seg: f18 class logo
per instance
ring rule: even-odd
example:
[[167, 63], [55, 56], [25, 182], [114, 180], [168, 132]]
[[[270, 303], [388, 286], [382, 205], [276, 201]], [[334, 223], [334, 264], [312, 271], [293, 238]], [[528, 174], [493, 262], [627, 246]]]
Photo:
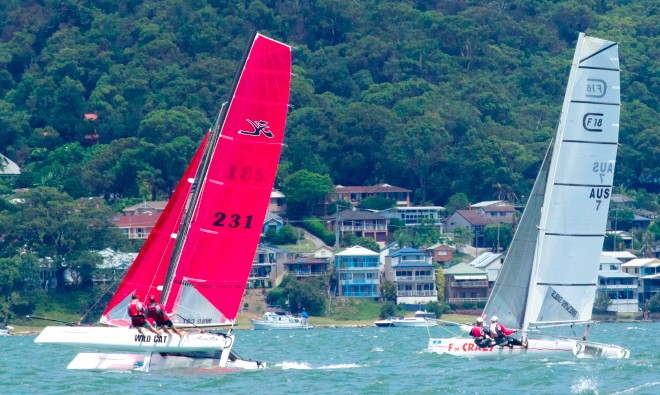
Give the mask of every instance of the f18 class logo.
[[603, 131], [602, 127], [603, 123], [603, 113], [586, 113], [583, 118], [583, 126], [586, 131], [593, 132], [601, 132]]
[[270, 131], [269, 126], [267, 121], [253, 121], [249, 119], [245, 120], [253, 127], [253, 131], [239, 130], [237, 133], [252, 136], [258, 136], [262, 134], [268, 138], [273, 138], [274, 136], [272, 132]]
[[587, 79], [586, 88], [586, 97], [601, 98], [605, 96], [607, 89], [607, 85], [604, 80], [598, 79]]

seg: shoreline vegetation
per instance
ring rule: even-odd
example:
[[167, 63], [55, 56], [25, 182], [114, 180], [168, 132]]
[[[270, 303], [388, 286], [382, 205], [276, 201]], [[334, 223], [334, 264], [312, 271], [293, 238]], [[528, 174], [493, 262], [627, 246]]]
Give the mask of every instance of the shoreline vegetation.
[[[347, 328], [374, 327], [374, 322], [380, 318], [366, 320], [341, 320], [328, 317], [312, 317], [309, 318], [310, 325], [320, 329], [335, 328]], [[599, 323], [628, 322], [652, 322], [659, 319], [654, 313], [649, 320], [643, 320], [636, 317], [640, 314], [628, 313], [624, 313], [614, 316], [594, 316], [594, 322]], [[47, 321], [41, 321], [45, 325], [32, 325], [10, 324], [10, 334], [17, 336], [36, 336], [46, 326], [51, 324]], [[467, 324], [471, 324], [477, 314], [473, 315], [457, 314], [442, 314], [441, 319], [445, 321]], [[234, 330], [253, 330], [251, 320], [256, 318], [252, 314], [238, 316]], [[440, 321], [439, 326], [445, 325]]]

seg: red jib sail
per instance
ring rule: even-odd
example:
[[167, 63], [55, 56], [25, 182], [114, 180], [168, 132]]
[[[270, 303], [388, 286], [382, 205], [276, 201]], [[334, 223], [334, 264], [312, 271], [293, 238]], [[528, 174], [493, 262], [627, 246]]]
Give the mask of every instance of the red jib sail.
[[193, 324], [209, 324], [219, 321], [235, 319], [255, 255], [277, 170], [283, 139], [288, 108], [291, 73], [291, 47], [261, 35], [256, 35], [228, 104], [226, 115], [220, 121], [220, 130], [217, 141], [208, 141], [211, 149], [206, 175], [199, 182], [199, 193], [180, 251], [170, 289], [165, 294], [165, 308], [177, 310], [182, 318]]
[[156, 288], [163, 286], [175, 243], [175, 236], [180, 226], [188, 198], [193, 186], [193, 179], [197, 171], [208, 139], [208, 134], [202, 142], [163, 211], [146, 241], [105, 310], [101, 318], [101, 322], [121, 326], [129, 326], [131, 321], [127, 311], [128, 304], [133, 293], [137, 293], [142, 301], [146, 301], [149, 294], [159, 296], [161, 291]]

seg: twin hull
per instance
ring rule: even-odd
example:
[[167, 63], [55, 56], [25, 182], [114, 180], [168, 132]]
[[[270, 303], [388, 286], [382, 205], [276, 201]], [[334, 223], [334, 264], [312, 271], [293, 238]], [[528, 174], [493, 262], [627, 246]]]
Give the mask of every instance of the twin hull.
[[522, 355], [541, 356], [549, 356], [570, 355], [580, 357], [629, 358], [630, 351], [615, 345], [609, 345], [569, 339], [528, 339], [528, 349], [516, 345], [512, 348], [496, 346], [481, 348], [476, 345], [473, 339], [461, 338], [449, 338], [445, 339], [431, 338], [428, 344], [427, 351], [442, 354], [447, 354], [457, 356], [479, 358], [503, 358]]

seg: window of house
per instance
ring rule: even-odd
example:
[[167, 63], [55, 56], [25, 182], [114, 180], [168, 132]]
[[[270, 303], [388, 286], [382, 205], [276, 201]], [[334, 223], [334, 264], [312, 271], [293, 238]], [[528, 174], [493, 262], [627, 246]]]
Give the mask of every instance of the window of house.
[[610, 265], [610, 270], [616, 271], [617, 270], [617, 266], [615, 265]]

